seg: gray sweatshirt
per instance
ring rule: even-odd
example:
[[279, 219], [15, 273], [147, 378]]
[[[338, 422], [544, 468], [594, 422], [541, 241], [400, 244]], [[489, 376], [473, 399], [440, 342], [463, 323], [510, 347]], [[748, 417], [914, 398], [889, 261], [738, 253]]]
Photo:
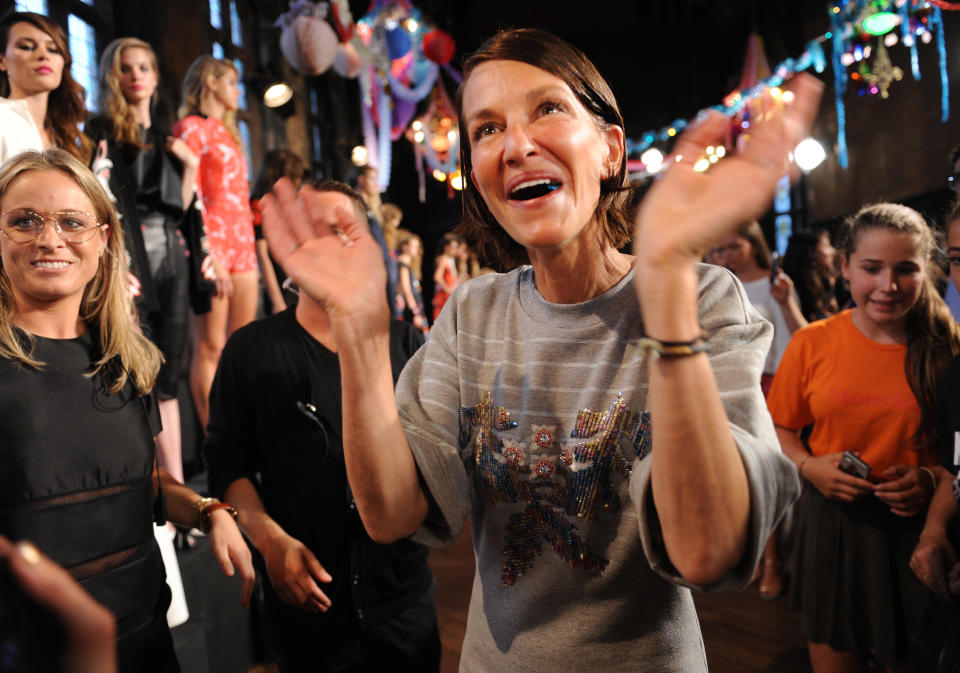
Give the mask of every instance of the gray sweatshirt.
[[[401, 419], [431, 502], [431, 512], [415, 539], [438, 547], [453, 541], [470, 515], [477, 566], [459, 669], [464, 672], [589, 671], [609, 670], [689, 673], [708, 670], [691, 594], [667, 558], [650, 489], [650, 418], [647, 412], [647, 365], [636, 343], [644, 333], [631, 273], [603, 295], [577, 305], [547, 303], [536, 290], [531, 266], [505, 274], [482, 276], [463, 285], [451, 297], [425, 345], [408, 363], [395, 390]], [[732, 431], [748, 474], [751, 508], [748, 547], [740, 565], [712, 589], [733, 590], [747, 586], [771, 530], [800, 489], [794, 465], [782, 455], [758, 383], [773, 329], [751, 307], [738, 281], [724, 268], [700, 266], [699, 319], [709, 336], [709, 357]]]

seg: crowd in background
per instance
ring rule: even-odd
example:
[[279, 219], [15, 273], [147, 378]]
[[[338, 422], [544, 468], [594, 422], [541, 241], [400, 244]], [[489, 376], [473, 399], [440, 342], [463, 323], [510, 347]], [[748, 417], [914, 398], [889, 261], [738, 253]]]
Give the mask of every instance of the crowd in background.
[[[756, 213], [741, 205], [742, 225], [717, 229], [704, 262], [730, 270], [698, 269], [706, 303], [676, 294], [713, 337], [669, 338], [678, 325], [654, 310], [664, 305], [635, 274], [622, 248], [631, 230], [616, 200], [627, 179], [613, 133], [577, 156], [541, 125], [529, 133], [575, 167], [610, 149], [609, 163], [590, 174], [600, 186], [596, 219], [583, 277], [603, 288], [587, 287], [557, 259], [528, 255], [549, 232], [522, 230], [486, 182], [492, 143], [505, 142], [506, 165], [523, 163], [517, 140], [488, 119], [470, 136], [481, 195], [468, 196], [465, 232], [444, 235], [433, 259], [429, 307], [424, 300], [424, 244], [395, 204], [382, 203], [374, 166], [359, 168], [354, 187], [313, 178], [301, 157], [283, 148], [267, 152], [252, 190], [236, 124], [239, 73], [230, 61], [201, 56], [184, 75], [178, 122], [169, 130], [155, 120], [158, 60], [149, 43], [121, 37], [104, 49], [100, 71], [102, 113], [88, 120], [62, 29], [40, 14], [12, 13], [0, 22], [0, 196], [3, 262], [0, 284], [0, 402], [24, 390], [27, 406], [50, 402], [60, 369], [69, 372], [69, 399], [80, 399], [93, 385], [95, 401], [76, 425], [88, 462], [56, 468], [76, 472], [67, 485], [37, 477], [29, 451], [41, 441], [64, 442], [70, 430], [33, 415], [27, 431], [0, 411], [0, 440], [12, 465], [0, 504], [0, 535], [35, 538], [37, 505], [98, 529], [125, 516], [138, 534], [92, 546], [82, 535], [41, 549], [72, 572], [117, 614], [120, 670], [178, 670], [164, 619], [167, 596], [149, 526], [166, 520], [210, 532], [224, 573], [243, 576], [243, 602], [250, 602], [254, 564], [270, 580], [266, 611], [288, 671], [309, 665], [314, 636], [352, 661], [371, 637], [362, 606], [371, 606], [380, 645], [409, 658], [409, 670], [435, 670], [439, 660], [431, 581], [423, 549], [409, 534], [438, 543], [461, 526], [471, 500], [478, 534], [489, 537], [496, 560], [478, 568], [513, 586], [533, 565], [534, 551], [522, 548], [524, 531], [548, 529], [565, 564], [599, 574], [608, 561], [591, 552], [556, 511], [588, 520], [619, 508], [619, 495], [537, 494], [555, 472], [571, 483], [623, 473], [630, 495], [645, 502], [670, 488], [641, 466], [641, 434], [629, 460], [585, 468], [606, 445], [551, 457], [556, 425], [522, 393], [513, 400], [534, 439], [496, 446], [485, 438], [517, 428], [507, 408], [484, 402], [478, 380], [492, 375], [498, 355], [447, 350], [511, 342], [478, 315], [494, 303], [513, 318], [500, 325], [518, 344], [534, 334], [572, 325], [623, 359], [621, 334], [590, 319], [636, 317], [638, 295], [648, 322], [666, 331], [635, 334], [668, 368], [706, 352], [723, 367], [755, 371], [766, 407], [741, 379], [713, 378], [705, 363], [690, 376], [608, 362], [603, 381], [637, 401], [631, 380], [691, 405], [685, 418], [749, 417], [732, 431], [724, 420], [712, 425], [724, 474], [741, 487], [734, 498], [721, 487], [704, 495], [743, 514], [724, 561], [704, 569], [694, 552], [659, 559], [657, 542], [634, 540], [615, 550], [621, 573], [640, 557], [654, 559], [642, 582], [710, 586], [757, 575], [762, 596], [775, 599], [789, 582], [791, 602], [802, 611], [814, 671], [933, 670], [945, 643], [957, 635], [953, 610], [960, 585], [954, 534], [960, 409], [960, 330], [942, 297], [945, 267], [960, 288], [960, 208], [945, 218], [945, 242], [919, 213], [897, 204], [869, 204], [836, 229], [794, 232], [782, 256], [771, 252]], [[184, 488], [177, 389], [188, 356], [190, 392], [207, 441], [212, 499]], [[349, 247], [377, 243], [337, 291], [314, 262], [322, 258], [302, 222], [320, 222]], [[371, 427], [388, 418], [384, 444], [396, 482], [381, 500], [371, 494], [381, 474], [360, 490], [345, 446], [372, 447]], [[349, 304], [363, 299], [396, 321], [383, 335], [387, 357], [360, 365], [346, 323], [374, 330]], [[473, 64], [478, 81], [506, 62], [517, 85], [531, 88], [550, 69], [502, 44]], [[36, 307], [52, 293], [30, 273], [86, 273], [56, 289], [70, 309], [51, 322]], [[597, 374], [572, 346], [570, 352], [506, 353], [517, 371], [554, 361]], [[673, 625], [688, 634], [670, 655], [685, 661], [697, 650], [682, 595], [663, 591]], [[669, 548], [689, 516], [699, 526], [716, 520], [672, 502], [660, 511]], [[487, 272], [467, 237], [527, 269], [470, 283]], [[502, 551], [485, 503], [530, 502], [522, 518], [501, 522], [508, 535]], [[96, 582], [108, 571], [138, 573], [138, 593], [119, 599]], [[474, 623], [465, 660], [493, 656], [499, 625], [482, 632]], [[320, 482], [338, 515], [320, 522], [303, 511]], [[364, 407], [357, 380], [413, 399]], [[536, 608], [569, 617], [572, 604], [537, 599], [519, 631], [533, 635]], [[557, 406], [575, 404], [573, 374], [552, 372]], [[549, 198], [538, 175], [513, 187], [509, 200]], [[487, 90], [484, 115], [512, 120], [512, 102]], [[139, 449], [135, 456], [112, 454], [100, 421]], [[750, 520], [742, 506], [747, 487], [775, 513]], [[323, 444], [320, 455], [269, 449], [281, 427], [288, 447]], [[799, 475], [804, 488], [788, 527], [779, 522]], [[772, 324], [772, 346], [756, 362], [737, 348], [762, 342]], [[775, 432], [782, 452], [773, 459], [752, 446]], [[437, 419], [456, 424], [474, 465], [459, 460], [455, 433]], [[103, 390], [120, 397], [124, 416], [112, 416]], [[569, 111], [551, 99], [537, 113], [549, 118]], [[619, 116], [614, 103], [603, 110], [606, 134]], [[729, 528], [718, 526], [693, 538], [707, 542]], [[636, 641], [634, 650], [662, 654], [657, 645]], [[259, 554], [251, 561], [236, 521]], [[437, 384], [433, 392], [418, 388], [420, 373]], [[679, 439], [666, 433], [657, 460]], [[663, 426], [685, 421], [663, 409]], [[489, 609], [509, 611], [508, 603], [490, 599]], [[56, 365], [46, 375], [35, 354]], [[46, 202], [24, 191], [29, 179]], [[574, 53], [561, 54], [591, 72]], [[691, 252], [668, 250], [686, 263]], [[125, 326], [135, 305], [136, 329]], [[587, 438], [585, 424], [569, 436]], [[409, 359], [415, 374], [399, 375]]]

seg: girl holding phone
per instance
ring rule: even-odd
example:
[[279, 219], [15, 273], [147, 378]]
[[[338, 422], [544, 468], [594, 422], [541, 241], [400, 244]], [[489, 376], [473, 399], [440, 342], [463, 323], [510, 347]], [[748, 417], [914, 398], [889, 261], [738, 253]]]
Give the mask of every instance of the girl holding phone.
[[[767, 401], [783, 449], [809, 484], [801, 496], [794, 559], [793, 603], [802, 609], [813, 671], [863, 671], [871, 659], [890, 670], [911, 658], [909, 643], [914, 632], [922, 623], [927, 593], [907, 565], [938, 477], [929, 467], [935, 464], [937, 379], [947, 362], [960, 348], [960, 332], [934, 285], [936, 238], [921, 215], [903, 205], [884, 203], [863, 208], [850, 220], [842, 254], [842, 269], [856, 306], [798, 331], [785, 351]], [[879, 481], [864, 480], [839, 469], [844, 450], [857, 453]], [[801, 430], [814, 424], [807, 446], [801, 439]]]

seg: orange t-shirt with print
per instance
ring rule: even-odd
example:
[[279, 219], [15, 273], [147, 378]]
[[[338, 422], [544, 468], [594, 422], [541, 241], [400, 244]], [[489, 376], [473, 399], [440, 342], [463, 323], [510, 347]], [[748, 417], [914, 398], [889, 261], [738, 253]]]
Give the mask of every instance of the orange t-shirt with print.
[[906, 345], [876, 343], [858, 331], [851, 318], [852, 310], [846, 310], [828, 319], [812, 323], [794, 334], [779, 365], [767, 402], [774, 423], [783, 428], [797, 430], [814, 423], [808, 444], [812, 454], [818, 456], [846, 450], [858, 453], [877, 475], [894, 464], [931, 465], [935, 462], [932, 454], [926, 451], [918, 452], [911, 438], [920, 423], [921, 412], [905, 375]]

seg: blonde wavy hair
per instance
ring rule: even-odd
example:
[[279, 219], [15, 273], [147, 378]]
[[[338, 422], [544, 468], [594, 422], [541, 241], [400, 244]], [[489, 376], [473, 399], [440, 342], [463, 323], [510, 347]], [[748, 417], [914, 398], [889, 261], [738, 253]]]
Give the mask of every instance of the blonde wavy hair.
[[[131, 107], [123, 94], [120, 84], [122, 55], [126, 50], [135, 48], [145, 50], [149, 55], [149, 59], [155, 74], [159, 77], [156, 54], [148, 43], [133, 37], [117, 38], [107, 45], [101, 57], [99, 83], [100, 99], [103, 103], [105, 115], [110, 123], [110, 135], [115, 142], [133, 145], [142, 149], [140, 125]], [[151, 106], [156, 100], [157, 92], [155, 89], [151, 101]]]
[[[195, 60], [191, 65], [183, 79], [181, 95], [182, 99], [178, 112], [178, 118], [183, 118], [192, 114], [201, 114], [201, 105], [211, 94], [205, 83], [210, 77], [218, 78], [231, 71], [239, 77], [239, 73], [233, 63], [226, 59], [219, 59], [209, 55], [204, 55]], [[242, 141], [237, 124], [237, 118], [236, 111], [227, 110], [221, 120], [238, 147], [242, 147]]]
[[[102, 370], [115, 377], [109, 389], [110, 393], [119, 393], [131, 378], [140, 395], [152, 391], [162, 359], [160, 351], [134, 328], [135, 321], [131, 319], [134, 309], [128, 293], [128, 270], [122, 226], [113, 205], [100, 183], [88, 168], [69, 153], [60, 149], [49, 149], [42, 152], [30, 151], [19, 154], [8, 161], [0, 172], [0, 204], [14, 182], [22, 175], [31, 171], [60, 172], [73, 179], [92, 203], [97, 221], [109, 226], [106, 253], [101, 256], [96, 274], [84, 290], [79, 317], [99, 342], [99, 358], [89, 376], [95, 376]], [[17, 311], [11, 282], [0, 258], [0, 357], [15, 360], [34, 368], [41, 368], [45, 364], [32, 357], [32, 337], [25, 344], [13, 326]]]

